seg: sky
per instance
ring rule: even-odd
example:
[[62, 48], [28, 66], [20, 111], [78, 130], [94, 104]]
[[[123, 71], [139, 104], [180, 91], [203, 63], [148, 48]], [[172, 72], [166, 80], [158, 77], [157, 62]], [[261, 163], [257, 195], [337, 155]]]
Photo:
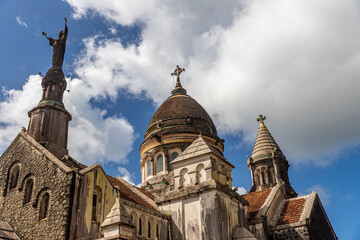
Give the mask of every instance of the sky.
[[28, 121], [27, 112], [37, 104], [41, 97], [41, 78], [51, 66], [52, 49], [41, 32], [55, 39], [64, 26], [64, 16], [68, 19], [69, 31], [63, 68], [70, 92], [64, 92], [64, 105], [73, 117], [69, 127], [69, 154], [84, 164], [101, 163], [107, 173], [114, 176], [120, 176], [137, 185], [141, 182], [139, 146], [151, 117], [159, 105], [169, 96], [176, 80], [169, 75], [178, 64], [187, 70], [181, 76], [183, 88], [208, 111], [215, 123], [220, 137], [225, 139], [225, 156], [235, 167], [232, 173], [234, 185], [245, 191], [251, 188], [251, 175], [246, 165], [247, 157], [251, 153], [258, 127], [256, 119], [259, 114], [267, 115], [266, 125], [291, 164], [289, 175], [292, 186], [301, 195], [317, 191], [339, 239], [360, 239], [360, 208], [357, 203], [360, 198], [359, 176], [360, 160], [360, 128], [357, 123], [360, 118], [360, 0], [230, 0], [226, 1], [206, 0], [193, 1], [125, 0], [54, 0], [13, 1], [0, 0], [0, 71], [1, 75], [0, 114], [0, 152], [3, 152]]

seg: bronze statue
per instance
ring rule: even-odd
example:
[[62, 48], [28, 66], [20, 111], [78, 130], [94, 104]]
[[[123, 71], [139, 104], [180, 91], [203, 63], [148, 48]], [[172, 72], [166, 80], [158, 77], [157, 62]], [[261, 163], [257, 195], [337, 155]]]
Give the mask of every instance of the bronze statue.
[[47, 36], [45, 32], [42, 32], [42, 33], [49, 41], [50, 46], [53, 46], [53, 54], [52, 61], [53, 67], [59, 67], [61, 68], [63, 63], [65, 50], [67, 36], [68, 30], [67, 24], [67, 20], [65, 17], [65, 29], [60, 31], [58, 38], [59, 39], [51, 39], [53, 38]]

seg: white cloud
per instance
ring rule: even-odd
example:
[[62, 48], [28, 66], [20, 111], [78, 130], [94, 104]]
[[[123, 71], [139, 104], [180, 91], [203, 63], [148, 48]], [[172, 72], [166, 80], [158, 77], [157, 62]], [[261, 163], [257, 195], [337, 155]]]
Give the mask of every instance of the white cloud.
[[267, 125], [289, 160], [296, 163], [327, 164], [337, 157], [340, 152], [347, 148], [360, 144], [360, 128], [356, 127], [354, 120], [360, 118], [357, 104], [360, 100], [359, 87], [360, 65], [360, 29], [358, 25], [360, 21], [359, 2], [355, 0], [344, 1], [328, 0], [297, 0], [217, 1], [146, 1], [146, 3], [135, 1], [117, 1], [105, 0], [100, 2], [85, 0], [66, 0], [75, 9], [75, 16], [79, 18], [91, 13], [100, 15], [116, 24], [129, 25], [141, 23], [142, 28], [140, 45], [130, 45], [125, 49], [117, 39], [102, 40], [98, 38], [89, 38], [85, 43], [84, 55], [78, 60], [76, 73], [93, 87], [100, 78], [99, 89], [91, 87], [93, 94], [100, 97], [107, 94], [116, 98], [119, 88], [138, 95], [143, 93], [157, 104], [161, 103], [169, 94], [172, 86], [169, 74], [177, 63], [187, 68], [182, 78], [183, 85], [193, 97], [201, 103], [212, 116], [222, 134], [243, 134], [245, 142], [250, 143], [254, 141], [257, 129], [256, 116], [264, 113], [268, 118]]
[[27, 112], [35, 106], [37, 101], [41, 99], [42, 90], [41, 89], [41, 77], [38, 75], [31, 75], [27, 81], [24, 85], [21, 90], [14, 90], [16, 89], [6, 90], [4, 87], [2, 90], [5, 100], [0, 103], [0, 150], [2, 153], [5, 149], [14, 138], [16, 133], [20, 132], [22, 126], [27, 128], [28, 124]]
[[135, 175], [134, 173], [130, 173], [127, 169], [122, 167], [118, 167], [118, 171], [119, 173], [121, 178], [122, 178], [129, 183], [133, 185], [137, 185], [135, 184], [134, 183]]
[[20, 16], [16, 16], [16, 20], [19, 25], [22, 26], [23, 26], [27, 29], [28, 29], [28, 25], [22, 20]]
[[310, 193], [313, 191], [317, 192], [321, 201], [324, 206], [328, 206], [330, 204], [330, 200], [331, 196], [329, 189], [326, 188], [319, 184], [318, 184], [311, 187], [306, 190], [309, 194]]
[[239, 195], [243, 195], [248, 193], [248, 191], [243, 187], [239, 187], [237, 188], [237, 192]]
[[[126, 156], [132, 149], [134, 139], [135, 141], [134, 129], [125, 118], [116, 116], [104, 117], [105, 112], [101, 109], [92, 107], [89, 102], [92, 97], [94, 97], [92, 87], [96, 88], [96, 86], [90, 86], [85, 82], [79, 79], [73, 79], [68, 82], [68, 87], [72, 91], [69, 93], [65, 92], [64, 101], [67, 110], [71, 113], [73, 118], [69, 125], [69, 141], [68, 146], [70, 155], [79, 161], [86, 164], [91, 164], [97, 162], [103, 162], [110, 161], [120, 163], [127, 163]], [[42, 91], [41, 86], [41, 77], [38, 75], [31, 75], [21, 90], [9, 90], [3, 89], [5, 100], [0, 103], [0, 150], [4, 151], [9, 144], [20, 130], [21, 126], [28, 126], [27, 112], [32, 109], [41, 98]]]
[[117, 32], [117, 31], [115, 27], [109, 27], [109, 32], [110, 30], [111, 34], [115, 35]]

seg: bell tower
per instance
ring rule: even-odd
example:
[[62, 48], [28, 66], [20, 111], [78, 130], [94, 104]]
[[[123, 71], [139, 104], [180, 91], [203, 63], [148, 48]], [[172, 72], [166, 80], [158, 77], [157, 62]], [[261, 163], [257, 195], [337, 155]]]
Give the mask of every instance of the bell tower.
[[273, 187], [278, 184], [282, 185], [284, 189], [286, 194], [291, 197], [296, 197], [297, 193], [293, 189], [290, 184], [288, 173], [289, 164], [285, 156], [265, 125], [263, 120], [266, 120], [266, 117], [260, 114], [257, 120], [260, 123], [254, 146], [252, 154], [248, 159], [248, 166], [251, 172], [252, 180], [252, 187], [250, 191], [251, 192], [264, 190]]
[[53, 39], [49, 37], [43, 31], [43, 35], [49, 40], [50, 45], [54, 47], [53, 54], [53, 65], [46, 74], [41, 83], [43, 92], [42, 97], [38, 105], [28, 112], [30, 119], [27, 133], [37, 141], [58, 158], [61, 159], [64, 155], [68, 154], [67, 146], [68, 134], [68, 124], [71, 119], [71, 115], [65, 108], [63, 102], [63, 95], [67, 85], [62, 68], [63, 58], [65, 52], [65, 48], [68, 29], [66, 23], [66, 18], [65, 20], [65, 30], [61, 31], [58, 39]]

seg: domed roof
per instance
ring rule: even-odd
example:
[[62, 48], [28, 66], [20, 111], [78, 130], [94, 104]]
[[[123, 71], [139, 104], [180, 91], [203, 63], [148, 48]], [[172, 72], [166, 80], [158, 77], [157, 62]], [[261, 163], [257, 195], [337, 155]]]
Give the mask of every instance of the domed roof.
[[192, 133], [205, 135], [213, 138], [218, 139], [216, 128], [212, 120], [204, 108], [195, 100], [186, 94], [186, 90], [182, 88], [180, 82], [178, 82], [170, 97], [168, 97], [156, 111], [151, 119], [145, 134], [145, 140], [155, 135], [163, 136], [163, 135], [175, 133]]

